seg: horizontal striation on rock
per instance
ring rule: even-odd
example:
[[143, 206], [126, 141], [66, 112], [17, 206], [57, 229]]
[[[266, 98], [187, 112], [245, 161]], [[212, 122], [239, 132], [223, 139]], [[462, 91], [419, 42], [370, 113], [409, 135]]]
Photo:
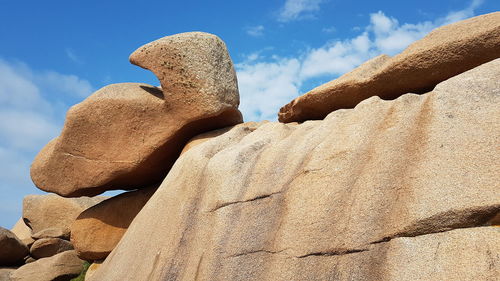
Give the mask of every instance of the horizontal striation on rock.
[[500, 211], [499, 181], [500, 85], [500, 58], [454, 77], [437, 85], [432, 92], [422, 95], [406, 94], [393, 101], [384, 101], [376, 97], [365, 100], [351, 110], [337, 110], [321, 121], [283, 124], [273, 122], [236, 126], [227, 132], [191, 148], [179, 158], [158, 190], [137, 216], [122, 239], [91, 280], [374, 280], [476, 280], [493, 277], [498, 267], [499, 227], [485, 227]]

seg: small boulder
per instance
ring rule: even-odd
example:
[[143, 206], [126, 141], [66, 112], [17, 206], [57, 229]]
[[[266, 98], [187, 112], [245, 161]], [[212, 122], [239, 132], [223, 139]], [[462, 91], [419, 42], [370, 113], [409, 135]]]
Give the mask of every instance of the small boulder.
[[242, 117], [238, 109], [239, 96], [235, 71], [224, 43], [216, 36], [204, 33], [186, 33], [163, 38], [141, 47], [131, 55], [131, 62], [145, 68], [151, 69], [158, 77], [162, 84], [162, 89], [145, 84], [129, 83], [109, 85], [97, 91], [81, 103], [72, 107], [68, 112], [64, 127], [60, 136], [48, 143], [36, 157], [31, 168], [31, 177], [36, 186], [43, 190], [71, 197], [86, 195], [92, 196], [108, 190], [119, 189], [131, 190], [151, 185], [162, 181], [177, 158], [185, 143], [192, 137], [200, 133], [241, 123]]
[[83, 261], [78, 258], [75, 251], [65, 251], [54, 256], [40, 259], [34, 262], [27, 264], [12, 272], [10, 277], [12, 281], [25, 281], [29, 280], [44, 281], [69, 281], [74, 277], [78, 276], [83, 269]]
[[24, 198], [23, 203], [23, 218], [26, 224], [32, 229], [32, 233], [36, 234], [46, 229], [54, 229], [50, 231], [55, 231], [63, 233], [63, 236], [69, 237], [70, 227], [73, 222], [80, 213], [86, 209], [102, 201], [108, 197], [101, 197], [103, 196], [91, 198], [87, 197], [75, 198], [64, 198], [60, 196], [52, 194], [45, 195], [29, 195]]
[[29, 254], [28, 248], [16, 235], [9, 230], [4, 228], [0, 227], [0, 266], [4, 266], [13, 265], [19, 264], [23, 262], [25, 256]]
[[132, 221], [156, 190], [157, 186], [148, 188], [124, 193], [106, 200], [86, 210], [80, 214], [71, 227], [71, 240], [81, 259], [92, 261], [106, 258], [108, 254], [112, 251], [121, 239], [123, 235]]
[[31, 256], [37, 259], [45, 258], [46, 257], [50, 257], [62, 252], [72, 250], [74, 249], [72, 245], [69, 241], [58, 238], [41, 238], [43, 239], [36, 240], [30, 249]]

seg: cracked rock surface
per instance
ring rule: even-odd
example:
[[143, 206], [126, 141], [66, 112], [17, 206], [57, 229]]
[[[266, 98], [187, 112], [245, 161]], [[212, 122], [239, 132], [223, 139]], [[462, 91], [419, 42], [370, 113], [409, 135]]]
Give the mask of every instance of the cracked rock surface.
[[[130, 56], [133, 63], [152, 70], [162, 82], [162, 88], [140, 83], [123, 83], [109, 85], [97, 91], [81, 103], [74, 106], [68, 111], [64, 127], [60, 135], [45, 146], [36, 157], [31, 168], [31, 177], [36, 186], [44, 191], [53, 192], [65, 197], [94, 196], [107, 190], [120, 189], [128, 190], [146, 187], [161, 182], [177, 158], [186, 142], [195, 135], [208, 131], [234, 125], [242, 122], [242, 116], [238, 109], [239, 95], [234, 68], [224, 43], [214, 35], [199, 32], [180, 34], [166, 37], [142, 47]], [[164, 62], [161, 66], [151, 66], [152, 62]]]
[[423, 95], [407, 94], [389, 102], [375, 97], [369, 98], [350, 110], [339, 110], [329, 114], [325, 120], [285, 124], [275, 122], [242, 124], [192, 147], [179, 158], [162, 184], [134, 220], [120, 242], [90, 280], [433, 280], [492, 280], [499, 275], [500, 228], [492, 225], [500, 209], [499, 183], [500, 143], [500, 58], [440, 83], [433, 91]]

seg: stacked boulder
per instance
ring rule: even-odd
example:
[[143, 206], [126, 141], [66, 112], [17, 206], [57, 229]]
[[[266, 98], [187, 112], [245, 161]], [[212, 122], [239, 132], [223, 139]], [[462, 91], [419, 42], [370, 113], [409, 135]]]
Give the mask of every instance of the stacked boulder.
[[[67, 280], [82, 270], [82, 259], [94, 263], [89, 270], [94, 271], [119, 242], [131, 222], [154, 193], [180, 154], [188, 140], [201, 133], [242, 123], [242, 115], [238, 109], [239, 97], [236, 75], [233, 64], [223, 41], [214, 35], [200, 32], [192, 32], [165, 37], [141, 47], [129, 57], [132, 63], [152, 71], [160, 80], [161, 88], [141, 83], [125, 83], [109, 85], [99, 90], [69, 110], [62, 133], [46, 145], [35, 158], [31, 168], [31, 178], [39, 189], [59, 195], [28, 196], [24, 199], [23, 218], [15, 227], [21, 239], [5, 230], [5, 239], [10, 259], [6, 265], [28, 263], [14, 271], [8, 270], [9, 280]], [[133, 190], [111, 198], [91, 197], [109, 190]], [[50, 274], [36, 276], [37, 272], [51, 271]]]
[[62, 280], [77, 276], [83, 270], [83, 260], [77, 257], [77, 253], [69, 240], [71, 226], [81, 212], [107, 198], [105, 197], [96, 197], [66, 198], [52, 194], [47, 195], [30, 195], [25, 197], [23, 201], [23, 216], [10, 231], [6, 229], [0, 229], [0, 266], [11, 266], [2, 270], [0, 280]]

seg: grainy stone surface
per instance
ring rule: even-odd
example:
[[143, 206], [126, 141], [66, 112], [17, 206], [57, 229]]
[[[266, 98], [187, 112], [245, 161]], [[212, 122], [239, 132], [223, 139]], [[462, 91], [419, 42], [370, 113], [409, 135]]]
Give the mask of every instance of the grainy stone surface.
[[322, 119], [331, 112], [343, 108], [352, 108], [362, 101], [372, 96], [378, 96], [384, 99], [392, 99], [407, 93], [424, 93], [430, 90], [438, 83], [465, 71], [484, 63], [500, 57], [500, 12], [490, 13], [438, 28], [422, 39], [412, 44], [400, 54], [390, 58], [386, 56], [380, 56], [364, 64], [354, 71], [328, 83], [324, 84], [297, 98], [280, 109], [279, 118], [280, 122], [289, 122]]
[[158, 186], [148, 188], [124, 193], [106, 200], [86, 210], [80, 214], [71, 227], [71, 241], [77, 251], [80, 258], [88, 261], [103, 259], [112, 251], [123, 235], [132, 221], [156, 190]]
[[30, 246], [34, 241], [34, 239], [30, 236], [32, 235], [31, 230], [24, 222], [22, 218], [20, 218], [11, 230], [11, 232], [15, 234], [25, 245]]
[[82, 211], [108, 198], [102, 196], [91, 198], [87, 197], [75, 198], [66, 198], [53, 194], [48, 194], [46, 195], [29, 195], [24, 198], [23, 203], [23, 218], [27, 225], [32, 229], [32, 233], [36, 234], [42, 231], [49, 229], [55, 232], [62, 233], [64, 237], [69, 237], [70, 227], [73, 222]]
[[500, 227], [485, 227], [500, 210], [499, 186], [500, 82], [500, 58], [438, 84], [433, 91], [423, 95], [407, 94], [389, 102], [373, 97], [360, 103], [354, 109], [335, 111], [322, 121], [310, 121], [299, 124], [268, 123], [236, 126], [227, 132], [192, 148], [180, 157], [160, 187], [134, 220], [120, 242], [90, 280], [333, 280], [486, 280], [498, 275]]

